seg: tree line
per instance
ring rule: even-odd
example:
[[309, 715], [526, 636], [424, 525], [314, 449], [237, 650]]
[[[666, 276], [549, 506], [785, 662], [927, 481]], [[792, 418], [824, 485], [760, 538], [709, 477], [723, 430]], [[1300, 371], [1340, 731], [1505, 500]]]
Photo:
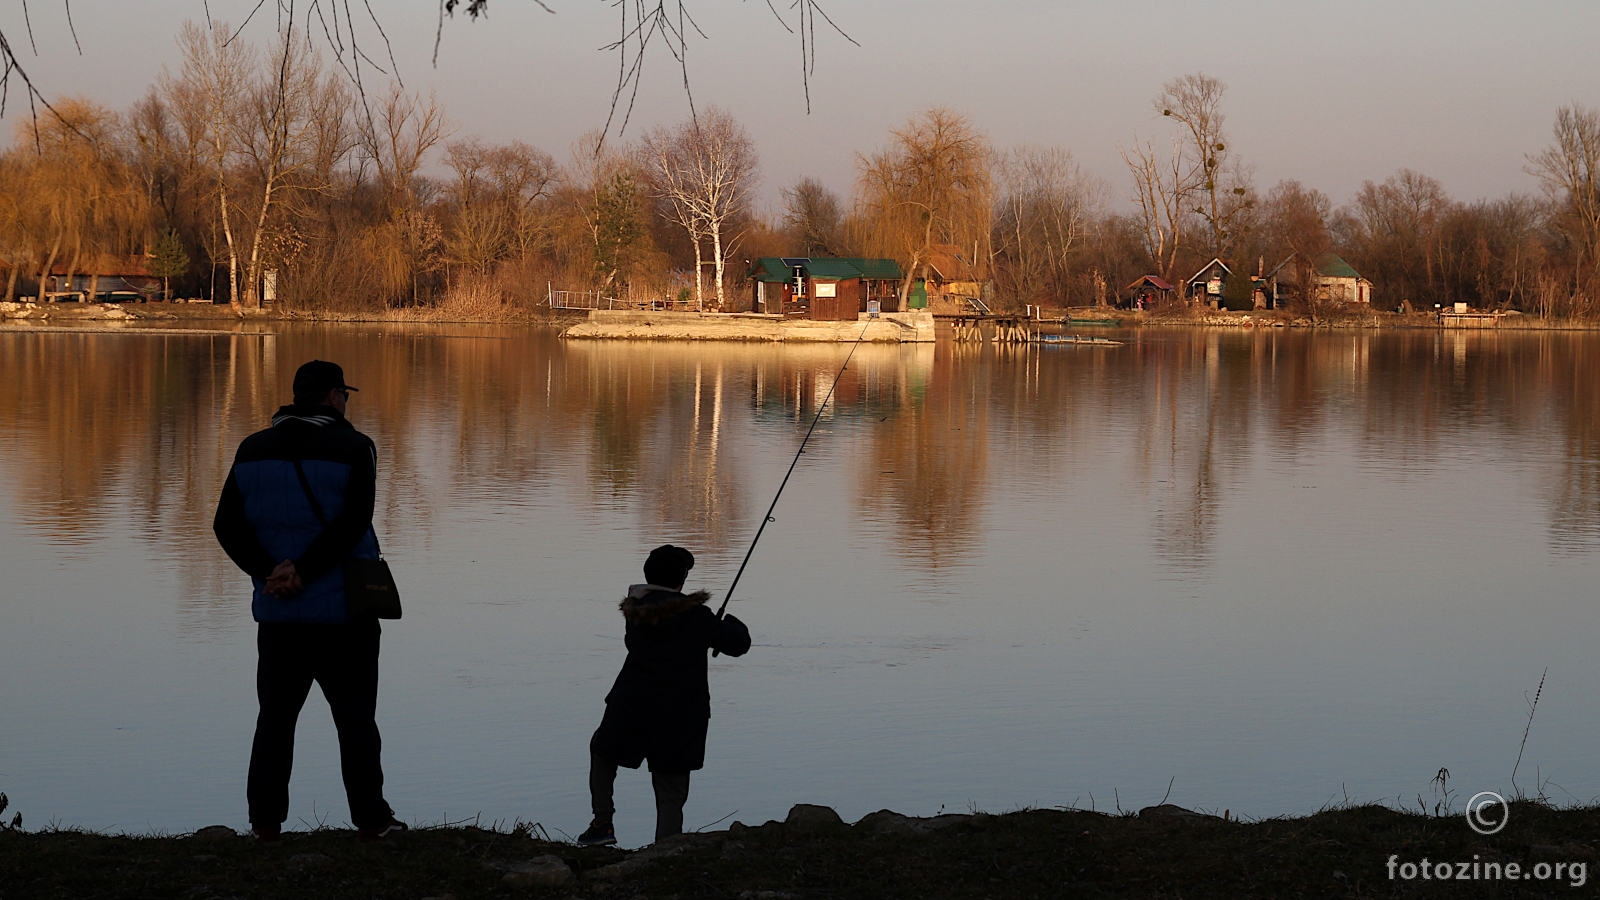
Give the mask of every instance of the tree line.
[[758, 150], [735, 116], [714, 107], [626, 142], [597, 128], [569, 147], [565, 161], [521, 141], [493, 144], [455, 133], [435, 100], [394, 87], [361, 89], [291, 27], [254, 46], [225, 26], [185, 24], [174, 63], [129, 110], [118, 112], [82, 98], [61, 98], [47, 114], [22, 120], [0, 162], [0, 262], [5, 298], [47, 295], [46, 275], [99, 275], [111, 260], [135, 259], [179, 295], [258, 308], [265, 292], [284, 310], [359, 310], [431, 305], [476, 316], [532, 309], [554, 288], [728, 310], [747, 308], [746, 261], [763, 256], [887, 256], [902, 266], [902, 298], [938, 255], [958, 255], [990, 289], [992, 307], [1116, 304], [1131, 281], [1149, 273], [1176, 284], [1215, 256], [1251, 276], [1280, 266], [1290, 284], [1308, 284], [1315, 259], [1336, 252], [1373, 282], [1373, 304], [1388, 308], [1458, 302], [1549, 316], [1591, 316], [1600, 284], [1600, 113], [1575, 104], [1557, 111], [1551, 144], [1526, 162], [1544, 192], [1469, 202], [1454, 201], [1435, 178], [1408, 169], [1366, 184], [1344, 205], [1293, 179], [1260, 189], [1225, 131], [1225, 84], [1199, 72], [1169, 81], [1152, 102], [1163, 131], [1121, 147], [1128, 179], [1119, 187], [1087, 175], [1064, 147], [997, 147], [960, 112], [933, 107], [890, 129], [880, 150], [857, 154], [857, 181], [843, 194], [809, 176], [781, 189], [782, 209], [770, 218], [757, 212]]

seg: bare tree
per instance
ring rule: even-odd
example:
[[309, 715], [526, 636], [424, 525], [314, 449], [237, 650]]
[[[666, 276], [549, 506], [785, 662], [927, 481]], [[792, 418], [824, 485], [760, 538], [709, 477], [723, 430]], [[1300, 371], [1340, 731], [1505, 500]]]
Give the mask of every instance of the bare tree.
[[549, 198], [558, 178], [555, 163], [548, 153], [521, 142], [491, 147], [474, 139], [452, 142], [446, 147], [445, 161], [454, 174], [444, 189], [448, 211], [447, 244], [452, 259], [485, 275], [493, 263], [509, 258], [526, 259], [546, 243], [551, 227], [541, 203]]
[[1237, 180], [1239, 171], [1228, 166], [1231, 153], [1223, 129], [1224, 115], [1220, 106], [1227, 87], [1215, 77], [1194, 72], [1167, 82], [1153, 103], [1157, 112], [1181, 124], [1187, 133], [1184, 143], [1189, 169], [1185, 174], [1184, 185], [1200, 196], [1192, 208], [1209, 225], [1211, 241], [1206, 253], [1216, 256], [1227, 256], [1231, 247], [1233, 218], [1249, 206], [1248, 187]]
[[1120, 152], [1133, 178], [1145, 248], [1154, 266], [1164, 280], [1174, 282], [1179, 250], [1185, 246], [1186, 223], [1190, 215], [1185, 203], [1193, 184], [1186, 177], [1182, 153], [1175, 139], [1170, 154], [1165, 157], [1159, 156], [1151, 142], [1136, 143], [1132, 149], [1120, 148]]
[[646, 134], [642, 140], [643, 166], [652, 173], [654, 195], [663, 208], [662, 215], [684, 229], [694, 252], [694, 297], [696, 309], [704, 309], [704, 241], [707, 232], [705, 223], [694, 199], [696, 188], [692, 183], [694, 135], [683, 136], [681, 128], [677, 130], [658, 128]]
[[487, 274], [490, 266], [503, 256], [509, 230], [505, 207], [497, 201], [488, 172], [488, 148], [474, 138], [450, 143], [445, 149], [445, 162], [455, 175], [446, 188], [450, 213], [446, 244], [451, 261], [475, 271], [480, 276]]
[[249, 88], [247, 109], [239, 124], [241, 156], [253, 176], [254, 219], [241, 300], [248, 308], [260, 306], [262, 281], [266, 264], [264, 252], [271, 244], [269, 226], [275, 206], [285, 201], [285, 195], [305, 185], [303, 176], [316, 160], [328, 130], [327, 121], [343, 119], [347, 105], [341, 85], [324, 75], [318, 57], [292, 29], [283, 32], [278, 46]]
[[1094, 182], [1087, 178], [1067, 151], [1057, 148], [1016, 148], [1002, 157], [996, 167], [1000, 177], [992, 243], [994, 257], [1005, 265], [996, 267], [996, 281], [1003, 281], [1013, 295], [1036, 302], [1047, 298], [1059, 300], [1071, 276], [1073, 256], [1081, 245], [1098, 204]]
[[1438, 224], [1451, 203], [1439, 181], [1410, 169], [1403, 169], [1381, 184], [1365, 181], [1352, 204], [1336, 218], [1335, 229], [1354, 256], [1352, 262], [1386, 292], [1410, 302], [1443, 302], [1449, 299], [1435, 280], [1439, 272], [1437, 248]]
[[1574, 290], [1589, 297], [1600, 291], [1600, 113], [1574, 103], [1559, 108], [1553, 128], [1554, 142], [1538, 154], [1529, 157], [1529, 171], [1538, 177], [1559, 208], [1558, 224], [1576, 249]]
[[548, 201], [558, 181], [558, 170], [552, 157], [542, 150], [520, 141], [515, 141], [491, 149], [488, 158], [488, 172], [495, 195], [507, 206], [507, 217], [510, 227], [510, 247], [513, 258], [524, 261], [547, 246], [551, 230]]
[[393, 299], [401, 289], [408, 288], [411, 303], [419, 300], [419, 274], [435, 269], [437, 253], [443, 243], [442, 231], [432, 217], [420, 208], [414, 185], [425, 155], [444, 138], [447, 127], [441, 110], [432, 95], [425, 100], [405, 92], [398, 84], [392, 84], [378, 104], [360, 106], [355, 128], [357, 148], [363, 162], [371, 165], [376, 173], [385, 220], [369, 231], [367, 242], [374, 258], [384, 261], [380, 269], [388, 299]]
[[229, 302], [237, 307], [240, 301], [239, 245], [235, 232], [232, 170], [240, 151], [238, 134], [241, 111], [237, 102], [245, 92], [250, 69], [254, 63], [252, 51], [246, 43], [234, 40], [230, 26], [219, 22], [208, 29], [187, 21], [177, 37], [183, 64], [177, 77], [163, 73], [160, 83], [161, 92], [176, 111], [191, 148], [202, 148], [217, 209], [228, 268]]
[[432, 95], [425, 99], [407, 93], [397, 84], [391, 84], [389, 89], [373, 108], [365, 108], [357, 115], [356, 130], [358, 146], [363, 159], [374, 166], [385, 205], [395, 211], [415, 206], [412, 184], [427, 153], [445, 138], [448, 130], [443, 112]]
[[642, 145], [659, 197], [670, 204], [675, 220], [684, 226], [696, 248], [696, 300], [700, 303], [701, 240], [710, 240], [717, 308], [726, 309], [725, 263], [737, 242], [737, 235], [729, 233], [729, 226], [744, 212], [755, 183], [757, 159], [754, 145], [741, 125], [727, 112], [716, 108], [672, 129], [655, 129], [643, 138]]
[[806, 177], [797, 182], [794, 186], [782, 189], [781, 194], [785, 207], [783, 222], [795, 244], [804, 249], [805, 255], [838, 256], [843, 254], [843, 214], [838, 196], [814, 178]]
[[857, 155], [859, 186], [874, 243], [882, 250], [907, 262], [899, 298], [902, 310], [906, 305], [911, 285], [920, 269], [924, 278], [930, 251], [935, 244], [948, 243], [966, 247], [989, 237], [992, 181], [988, 143], [966, 118], [946, 108], [932, 108], [892, 132], [890, 148], [872, 156]]
[[1330, 199], [1320, 191], [1304, 187], [1300, 182], [1293, 180], [1281, 181], [1269, 191], [1264, 204], [1264, 218], [1268, 236], [1268, 246], [1278, 262], [1287, 261], [1294, 276], [1292, 282], [1300, 300], [1315, 322], [1322, 313], [1323, 299], [1316, 291], [1317, 264], [1320, 258], [1329, 251], [1332, 239], [1328, 224], [1332, 207]]

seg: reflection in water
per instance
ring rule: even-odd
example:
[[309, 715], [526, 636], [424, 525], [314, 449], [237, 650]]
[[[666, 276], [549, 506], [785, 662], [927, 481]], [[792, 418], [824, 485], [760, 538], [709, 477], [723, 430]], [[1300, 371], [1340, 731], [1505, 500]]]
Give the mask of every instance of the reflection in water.
[[[352, 414], [378, 439], [386, 480], [383, 513], [425, 532], [453, 504], [534, 504], [557, 483], [581, 471], [591, 512], [630, 510], [667, 532], [724, 551], [749, 535], [750, 486], [778, 476], [832, 381], [845, 350], [595, 342], [565, 344], [548, 333], [467, 328], [446, 335], [377, 327], [349, 331], [287, 330], [280, 334], [0, 334], [10, 389], [0, 400], [0, 412], [16, 423], [4, 442], [18, 519], [70, 556], [110, 529], [130, 529], [183, 560], [192, 603], [218, 594], [208, 540], [210, 508], [233, 446], [282, 403], [294, 360], [334, 356], [362, 380]], [[1399, 477], [1466, 439], [1558, 440], [1561, 470], [1549, 478], [1549, 544], [1556, 553], [1586, 552], [1600, 543], [1600, 375], [1589, 335], [1435, 331], [1302, 333], [1145, 330], [1117, 349], [958, 345], [863, 346], [840, 378], [827, 424], [870, 440], [850, 461], [861, 515], [894, 530], [896, 548], [911, 560], [980, 554], [998, 453], [1004, 478], [1036, 483], [1128, 475], [1125, 500], [1147, 510], [1149, 548], [1179, 576], [1207, 570], [1223, 505], [1233, 485], [1261, 461], [1295, 462], [1334, 431], [1353, 432], [1350, 452]], [[1517, 466], [1515, 450], [1493, 463]]]
[[[1562, 599], [1600, 543], [1600, 338], [1578, 333], [1141, 330], [1115, 348], [951, 344], [859, 347], [784, 498], [782, 538], [762, 545], [758, 647], [742, 674], [771, 692], [745, 696], [738, 715], [760, 721], [735, 739], [801, 745], [823, 720], [875, 746], [909, 735], [897, 758], [933, 768], [902, 784], [861, 758], [828, 771], [861, 771], [860, 797], [947, 782], [951, 771], [975, 771], [963, 747], [1082, 746], [1088, 788], [1103, 791], [1127, 752], [1112, 748], [1095, 764], [1097, 733], [1149, 748], [1138, 776], [1166, 785], [1171, 746], [1224, 769], [1239, 752], [1190, 741], [1196, 725], [1242, 729], [1320, 698], [1276, 697], [1261, 685], [1339, 684], [1340, 698], [1392, 695], [1389, 686], [1358, 681], [1368, 669], [1421, 690], [1462, 676], [1410, 679], [1411, 646], [1403, 662], [1335, 659], [1308, 674], [1330, 628], [1352, 642], [1408, 633], [1409, 621], [1471, 622], [1496, 635], [1526, 623], [1487, 618], [1498, 598], [1472, 598], [1473, 583], [1496, 577], [1536, 582], [1546, 604]], [[580, 604], [610, 597], [637, 567], [638, 547], [667, 540], [696, 547], [709, 587], [730, 576], [850, 348], [562, 341], [545, 329], [282, 326], [271, 333], [1, 333], [0, 525], [8, 579], [31, 587], [0, 606], [0, 656], [32, 650], [32, 628], [79, 633], [42, 617], [61, 579], [165, 611], [136, 671], [182, 647], [218, 650], [233, 676], [244, 617], [240, 579], [213, 543], [209, 521], [234, 448], [286, 399], [294, 367], [311, 357], [338, 360], [358, 388], [349, 412], [380, 450], [378, 530], [421, 596], [396, 641], [417, 640], [415, 693], [461, 683], [486, 698], [465, 725], [486, 732], [520, 720], [529, 683], [551, 681], [538, 706], [580, 703], [584, 716], [605, 687], [560, 680], [498, 644], [538, 646], [555, 671], [613, 672], [611, 624]], [[783, 693], [786, 678], [859, 670], [873, 678], [836, 687], [833, 702]], [[1359, 604], [1409, 591], [1429, 603], [1394, 621], [1389, 608]], [[438, 723], [400, 721], [395, 747], [423, 747]], [[129, 675], [120, 669], [74, 689], [74, 711]], [[494, 796], [517, 771], [489, 754], [481, 778]], [[955, 602], [927, 615], [916, 603], [969, 597], [1000, 607], [995, 616]], [[953, 709], [949, 716], [885, 712], [864, 698], [894, 696], [902, 710]], [[1218, 693], [1182, 694], [1224, 683], [1250, 710], [1219, 708]], [[1015, 757], [1016, 779], [1042, 783], [1032, 757]], [[1464, 633], [1452, 631], [1437, 657], [1454, 660]], [[1417, 560], [1440, 561], [1438, 576], [1412, 577]], [[802, 789], [771, 804], [830, 799]], [[53, 709], [1, 711], [53, 723]], [[1005, 793], [1017, 804], [1073, 798]], [[1294, 739], [1260, 733], [1265, 754]], [[1496, 568], [1481, 571], [1484, 544], [1496, 546]], [[62, 649], [69, 674], [94, 670]], [[195, 700], [193, 716], [207, 723], [218, 710]], [[1539, 622], [1563, 622], [1564, 608], [1546, 608]], [[38, 677], [74, 682], [37, 661]]]
[[873, 437], [871, 449], [855, 468], [858, 494], [863, 498], [867, 515], [885, 523], [895, 537], [893, 544], [912, 566], [923, 564], [934, 570], [978, 553], [981, 542], [986, 493], [992, 383], [984, 369], [969, 364], [973, 358], [938, 353], [925, 344], [907, 352], [910, 366], [875, 384], [852, 383], [856, 397], [842, 391], [841, 406], [865, 411]]
[[[383, 513], [426, 531], [444, 506], [477, 503], [528, 504], [581, 469], [593, 511], [627, 508], [685, 539], [724, 550], [749, 535], [749, 486], [782, 472], [789, 460], [788, 436], [764, 446], [749, 431], [779, 423], [800, 434], [826, 394], [845, 350], [594, 342], [564, 344], [549, 334], [466, 329], [450, 334], [377, 328], [242, 335], [6, 333], [0, 339], [10, 385], [0, 409], [16, 426], [4, 440], [18, 518], [70, 555], [110, 528], [134, 529], [158, 546], [188, 547], [191, 599], [217, 594], [208, 557], [209, 512], [229, 451], [283, 401], [293, 360], [330, 355], [362, 378], [353, 414], [378, 440], [387, 479]], [[1004, 478], [1072, 481], [1127, 468], [1128, 500], [1148, 510], [1150, 548], [1180, 575], [1206, 570], [1225, 497], [1255, 460], [1294, 461], [1336, 428], [1356, 432], [1352, 451], [1402, 476], [1468, 436], [1559, 437], [1561, 472], [1549, 479], [1549, 543], [1558, 553], [1585, 552], [1600, 542], [1600, 375], [1588, 335], [1434, 331], [1301, 333], [1145, 330], [1119, 349], [955, 345], [863, 346], [839, 381], [828, 423], [870, 436], [851, 464], [862, 514], [895, 530], [895, 546], [913, 559], [980, 553], [995, 452], [1007, 457]], [[997, 449], [996, 432], [1017, 435]]]

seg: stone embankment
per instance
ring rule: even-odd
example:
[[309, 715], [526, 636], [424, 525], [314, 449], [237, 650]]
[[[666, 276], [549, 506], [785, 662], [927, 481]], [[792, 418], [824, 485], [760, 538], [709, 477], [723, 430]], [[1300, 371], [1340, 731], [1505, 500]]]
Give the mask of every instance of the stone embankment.
[[118, 304], [75, 304], [70, 307], [60, 305], [25, 302], [0, 302], [0, 320], [22, 320], [45, 321], [53, 318], [87, 322], [125, 322], [141, 318], [130, 313]]
[[574, 325], [563, 332], [563, 337], [576, 339], [672, 340], [778, 342], [880, 342], [897, 343], [934, 341], [934, 318], [929, 312], [886, 313], [873, 318], [837, 322], [787, 318], [782, 316], [744, 313], [706, 313], [594, 310], [586, 321]]

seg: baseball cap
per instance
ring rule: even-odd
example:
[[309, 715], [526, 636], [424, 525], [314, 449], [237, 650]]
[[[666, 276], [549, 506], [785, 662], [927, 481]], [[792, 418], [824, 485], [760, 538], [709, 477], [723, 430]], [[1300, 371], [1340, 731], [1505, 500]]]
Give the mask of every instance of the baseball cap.
[[296, 402], [308, 402], [318, 400], [332, 390], [357, 391], [355, 387], [345, 384], [342, 368], [336, 363], [319, 360], [312, 360], [299, 367], [294, 377], [292, 389]]

